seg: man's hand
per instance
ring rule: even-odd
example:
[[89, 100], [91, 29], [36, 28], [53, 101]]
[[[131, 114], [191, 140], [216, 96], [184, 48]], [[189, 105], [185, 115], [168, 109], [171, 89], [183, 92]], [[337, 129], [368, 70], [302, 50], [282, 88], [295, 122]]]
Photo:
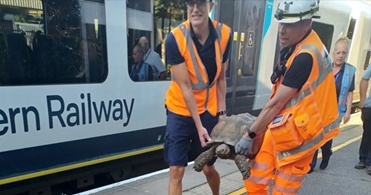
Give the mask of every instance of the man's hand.
[[242, 136], [242, 137], [238, 142], [235, 147], [235, 150], [236, 154], [239, 154], [247, 156], [250, 151], [252, 147], [253, 140], [244, 136]]
[[198, 133], [200, 141], [202, 147], [205, 147], [206, 145], [205, 139], [206, 140], [208, 140], [208, 142], [212, 140], [211, 139], [209, 135], [207, 130], [203, 127], [200, 129], [198, 129]]
[[350, 113], [346, 112], [344, 116], [343, 117], [343, 121], [345, 125], [349, 120], [350, 118]]
[[364, 105], [364, 101], [361, 100], [359, 103], [358, 107], [361, 109], [363, 109]]

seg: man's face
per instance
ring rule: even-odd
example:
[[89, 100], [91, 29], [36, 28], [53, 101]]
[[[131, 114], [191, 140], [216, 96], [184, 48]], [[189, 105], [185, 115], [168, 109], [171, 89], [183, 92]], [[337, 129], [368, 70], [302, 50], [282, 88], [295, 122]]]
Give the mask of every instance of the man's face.
[[136, 46], [133, 50], [133, 59], [135, 63], [137, 63], [141, 62], [142, 58], [142, 53], [138, 51], [138, 49]]
[[307, 27], [309, 21], [299, 21], [301, 22], [291, 23], [280, 23], [279, 26], [279, 39], [281, 47], [285, 47], [293, 45], [297, 43], [302, 39], [306, 32], [308, 28]]
[[344, 63], [348, 50], [348, 47], [346, 43], [344, 42], [339, 42], [336, 46], [333, 52], [333, 57], [335, 64], [340, 65]]
[[214, 5], [213, 2], [209, 2], [209, 0], [189, 0], [187, 3], [188, 17], [193, 26], [197, 26], [206, 22], [207, 24], [209, 17], [209, 13], [213, 6]]

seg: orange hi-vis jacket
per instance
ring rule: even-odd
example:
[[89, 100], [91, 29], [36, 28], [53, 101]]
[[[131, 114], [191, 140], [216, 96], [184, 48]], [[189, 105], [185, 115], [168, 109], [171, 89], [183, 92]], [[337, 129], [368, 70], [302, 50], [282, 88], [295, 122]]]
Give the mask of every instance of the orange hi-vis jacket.
[[[302, 53], [309, 53], [313, 59], [313, 64], [310, 76], [299, 92], [288, 101], [284, 107], [280, 112], [268, 126], [271, 133], [277, 154], [276, 162], [279, 167], [283, 166], [301, 159], [313, 153], [325, 143], [336, 136], [340, 133], [339, 126], [340, 121], [338, 116], [336, 91], [330, 56], [327, 51], [316, 32], [312, 30], [311, 32], [302, 42], [298, 43], [293, 53], [287, 61], [286, 66], [287, 71], [290, 67], [295, 57]], [[277, 83], [273, 86], [272, 99], [283, 80], [282, 76]]]
[[[197, 106], [199, 115], [208, 110], [212, 115], [216, 115], [218, 110], [217, 101], [217, 88], [216, 83], [221, 73], [221, 69], [223, 60], [223, 54], [226, 48], [230, 34], [230, 28], [226, 25], [213, 20], [212, 22], [219, 38], [215, 40], [215, 49], [217, 69], [216, 75], [214, 80], [210, 82], [204, 65], [203, 64], [191, 37], [190, 24], [189, 20], [187, 20], [174, 29], [172, 31], [178, 46], [180, 53], [185, 60], [185, 63], [187, 67], [190, 80]], [[177, 79], [172, 75], [172, 80], [168, 89], [165, 102], [167, 109], [179, 115], [186, 116], [192, 116], [188, 110], [181, 90], [178, 84], [173, 80]]]

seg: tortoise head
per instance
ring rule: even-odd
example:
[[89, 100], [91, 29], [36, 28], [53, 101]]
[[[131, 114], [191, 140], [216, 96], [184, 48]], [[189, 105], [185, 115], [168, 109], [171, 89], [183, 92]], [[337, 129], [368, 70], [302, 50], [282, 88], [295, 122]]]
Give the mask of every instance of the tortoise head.
[[223, 159], [225, 159], [229, 157], [230, 153], [230, 149], [228, 145], [226, 144], [220, 144], [216, 149], [215, 151], [216, 155], [217, 156]]

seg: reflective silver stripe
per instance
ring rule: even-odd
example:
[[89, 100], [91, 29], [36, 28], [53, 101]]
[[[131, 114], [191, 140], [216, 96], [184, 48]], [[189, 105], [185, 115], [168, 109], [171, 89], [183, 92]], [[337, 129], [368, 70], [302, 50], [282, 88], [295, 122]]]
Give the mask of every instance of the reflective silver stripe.
[[221, 31], [222, 33], [222, 28], [223, 24], [221, 23], [217, 23], [217, 25], [215, 29], [217, 33], [219, 42], [220, 43], [222, 39], [222, 35]]
[[334, 121], [330, 124], [326, 126], [323, 130], [325, 134], [329, 133], [329, 132], [338, 127], [339, 127], [339, 126], [341, 122], [342, 118], [341, 116], [336, 120]]
[[306, 175], [299, 175], [294, 173], [288, 174], [290, 173], [286, 173], [282, 171], [278, 170], [279, 171], [276, 171], [275, 175], [282, 179], [287, 180], [293, 182], [302, 182], [305, 176]]
[[[179, 28], [183, 34], [186, 39], [187, 47], [190, 53], [191, 58], [193, 65], [195, 73], [196, 73], [197, 83], [191, 83], [192, 87], [192, 89], [196, 90], [200, 90], [208, 88], [207, 83], [205, 83], [203, 79], [200, 71], [197, 65], [198, 64], [196, 59], [195, 52], [193, 46], [193, 42], [190, 34], [190, 30], [186, 28], [187, 27], [183, 24], [182, 23], [179, 27]], [[207, 74], [206, 70], [205, 73]], [[204, 69], [205, 71], [205, 68]], [[207, 78], [208, 80], [208, 77]]]
[[310, 92], [310, 88], [305, 89], [304, 91], [300, 92], [298, 96], [291, 98], [290, 101], [287, 102], [284, 108], [285, 109], [292, 107], [302, 100], [304, 98], [309, 95], [310, 95], [311, 91]]
[[[322, 56], [324, 55], [328, 55], [327, 53], [323, 53], [323, 55], [322, 55], [316, 47], [312, 45], [304, 45], [300, 48], [303, 49], [308, 49], [313, 50], [315, 54], [318, 62], [318, 67], [319, 75], [318, 77], [311, 85], [313, 91], [325, 80], [329, 73], [330, 73], [334, 70], [332, 70], [331, 61], [329, 61], [329, 58]], [[295, 105], [307, 96], [311, 94], [310, 89], [311, 88], [306, 88], [306, 89], [299, 93], [299, 95], [290, 99], [286, 104], [284, 108], [286, 109], [291, 107]], [[323, 63], [322, 59], [324, 59], [325, 65], [326, 66], [324, 71], [322, 71], [323, 69]], [[327, 52], [324, 48], [323, 52]]]
[[249, 162], [248, 163], [252, 170], [253, 169], [261, 170], [263, 171], [268, 169], [269, 167], [270, 166], [266, 163], [261, 162], [257, 162], [254, 160], [249, 160]]
[[259, 184], [269, 184], [272, 179], [273, 178], [266, 177], [262, 177], [251, 175], [247, 180], [254, 183]]
[[276, 194], [290, 194], [294, 195], [298, 194], [299, 190], [299, 188], [287, 187], [282, 186], [278, 184], [274, 180], [273, 185], [273, 193]]
[[[222, 30], [223, 24], [221, 23], [217, 23], [216, 30], [218, 37], [219, 48], [220, 58], [221, 61], [220, 62], [222, 66], [223, 58], [221, 46], [222, 34]], [[216, 60], [217, 63], [217, 56], [215, 60]]]
[[[221, 23], [217, 23], [217, 25], [215, 29], [217, 33], [218, 37], [219, 50], [220, 58], [220, 64], [223, 65], [222, 63], [223, 61], [223, 57], [221, 45], [222, 35], [222, 30], [223, 24]], [[215, 85], [215, 84], [217, 80], [215, 80], [210, 84], [210, 88]], [[215, 57], [215, 61], [216, 63], [218, 62], [217, 53], [216, 53]], [[221, 72], [220, 74], [222, 74]]]
[[311, 140], [308, 142], [306, 142], [298, 147], [288, 151], [283, 152], [279, 152], [278, 155], [279, 160], [280, 160], [286, 157], [294, 155], [309, 149], [313, 147], [317, 144], [324, 138], [325, 134], [329, 133], [330, 132], [334, 129], [338, 127], [340, 123], [340, 121], [341, 120], [337, 119], [336, 120], [327, 126], [323, 129], [323, 133], [319, 134], [317, 137], [312, 140]]

